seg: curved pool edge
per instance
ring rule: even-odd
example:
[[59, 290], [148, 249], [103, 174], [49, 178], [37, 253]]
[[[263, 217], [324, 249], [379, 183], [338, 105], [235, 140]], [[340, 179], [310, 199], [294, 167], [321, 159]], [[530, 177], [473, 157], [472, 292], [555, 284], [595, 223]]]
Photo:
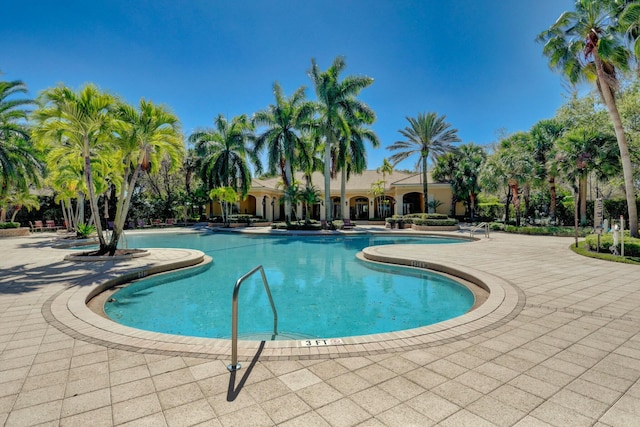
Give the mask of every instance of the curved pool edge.
[[[518, 289], [504, 279], [489, 273], [451, 262], [432, 263], [419, 258], [393, 253], [397, 248], [415, 245], [394, 245], [364, 248], [363, 255], [373, 261], [406, 265], [421, 268], [429, 268], [455, 276], [485, 287], [490, 292], [487, 301], [476, 309], [458, 317], [428, 326], [394, 332], [341, 338], [341, 345], [304, 346], [301, 341], [266, 341], [263, 346], [261, 341], [238, 341], [238, 361], [251, 361], [259, 351], [261, 360], [297, 360], [371, 355], [387, 352], [394, 352], [439, 345], [470, 336], [498, 326], [515, 316], [525, 302]], [[143, 257], [144, 263], [104, 283], [87, 286], [72, 286], [50, 298], [43, 308], [43, 314], [54, 326], [75, 338], [112, 348], [140, 352], [228, 360], [231, 353], [231, 340], [181, 336], [139, 330], [116, 323], [93, 312], [86, 304], [93, 296], [115, 285], [164, 271], [195, 265], [203, 261], [204, 254], [199, 251], [180, 249], [149, 249], [152, 253], [151, 259]]]

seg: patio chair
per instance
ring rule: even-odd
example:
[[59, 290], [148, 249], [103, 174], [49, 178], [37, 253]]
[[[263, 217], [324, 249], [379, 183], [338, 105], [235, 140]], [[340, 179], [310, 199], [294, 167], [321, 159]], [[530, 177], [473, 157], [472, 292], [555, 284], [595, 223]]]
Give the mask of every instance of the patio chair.
[[38, 231], [42, 232], [44, 228], [42, 222], [43, 221], [35, 221], [35, 225], [32, 221], [29, 221], [30, 228], [32, 232], [34, 232]]
[[143, 219], [138, 219], [137, 222], [137, 227], [140, 228], [147, 228], [151, 226]]
[[350, 222], [352, 221], [348, 218], [345, 218], [343, 221], [344, 225], [343, 226], [344, 229], [351, 229], [355, 227], [355, 225]]
[[166, 225], [169, 226], [175, 225], [175, 219], [173, 218], [168, 218], [166, 221]]

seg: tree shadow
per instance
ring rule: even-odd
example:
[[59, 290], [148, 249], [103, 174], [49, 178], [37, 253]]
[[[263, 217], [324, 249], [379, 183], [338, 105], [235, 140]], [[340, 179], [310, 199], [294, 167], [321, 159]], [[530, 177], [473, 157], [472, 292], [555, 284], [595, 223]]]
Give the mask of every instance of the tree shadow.
[[235, 370], [230, 372], [230, 377], [227, 396], [227, 401], [230, 402], [234, 401], [237, 397], [245, 384], [251, 372], [257, 363], [260, 356], [263, 350], [266, 342], [262, 340], [256, 354], [253, 358], [237, 386], [235, 385], [236, 381], [236, 373], [239, 371]]

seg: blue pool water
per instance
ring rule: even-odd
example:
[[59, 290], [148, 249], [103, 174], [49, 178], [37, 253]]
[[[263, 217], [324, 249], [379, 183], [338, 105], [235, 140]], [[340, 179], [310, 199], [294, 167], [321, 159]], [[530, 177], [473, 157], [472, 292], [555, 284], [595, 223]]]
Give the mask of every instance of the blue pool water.
[[[413, 243], [436, 244], [455, 243], [459, 240], [439, 238], [388, 236], [257, 236], [224, 233], [220, 234], [171, 234], [127, 235], [129, 247], [181, 247], [201, 250], [213, 258], [212, 266], [185, 273], [172, 273], [135, 282], [115, 293], [112, 302], [105, 303], [105, 311], [109, 317], [120, 323], [140, 329], [180, 335], [219, 338], [229, 338], [231, 334], [231, 304], [233, 288], [237, 279], [257, 265], [263, 265], [278, 313], [278, 329], [285, 337], [308, 338], [327, 338], [363, 335], [407, 329], [432, 324], [461, 315], [471, 308], [475, 298], [467, 288], [450, 279], [434, 273], [393, 266], [375, 265], [358, 260], [355, 255], [365, 247], [384, 244]], [[259, 273], [244, 281], [239, 294], [239, 335], [245, 339], [259, 339], [273, 330], [273, 316]]]

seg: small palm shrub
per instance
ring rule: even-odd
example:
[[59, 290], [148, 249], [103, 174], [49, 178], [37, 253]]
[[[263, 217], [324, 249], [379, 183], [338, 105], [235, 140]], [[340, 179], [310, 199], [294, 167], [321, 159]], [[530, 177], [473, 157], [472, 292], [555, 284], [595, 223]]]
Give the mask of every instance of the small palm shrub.
[[95, 233], [96, 229], [94, 225], [90, 225], [82, 223], [79, 223], [76, 229], [76, 237], [79, 238], [86, 238], [92, 234]]

